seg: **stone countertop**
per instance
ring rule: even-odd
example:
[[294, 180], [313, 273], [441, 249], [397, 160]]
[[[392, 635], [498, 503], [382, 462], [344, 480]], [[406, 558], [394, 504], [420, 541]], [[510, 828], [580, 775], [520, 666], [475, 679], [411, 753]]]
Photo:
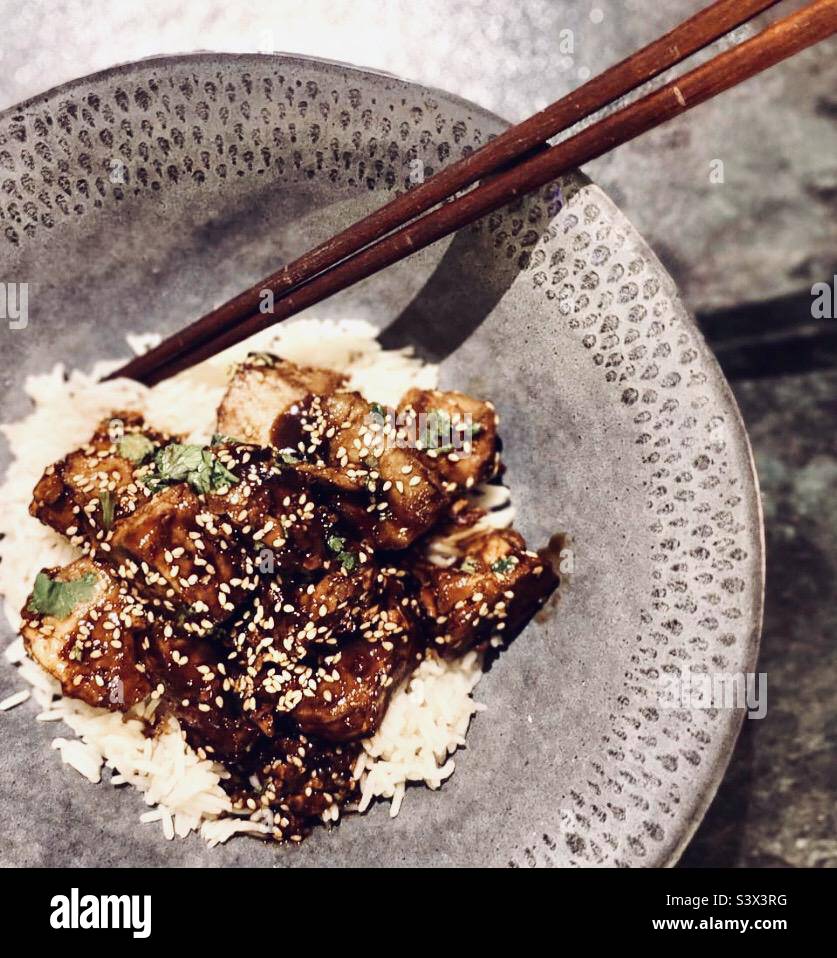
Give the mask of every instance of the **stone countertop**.
[[746, 720], [727, 775], [707, 816], [682, 860], [685, 866], [837, 866], [837, 822], [835, 818], [837, 723], [837, 642], [837, 437], [833, 428], [837, 406], [837, 370], [736, 382], [735, 389], [754, 449], [763, 495], [767, 549], [767, 592], [759, 670], [767, 673], [767, 714], [763, 720]]
[[[831, 40], [589, 166], [589, 171], [638, 226], [675, 278], [689, 307], [697, 313], [731, 380], [751, 436], [763, 489], [767, 538], [768, 584], [761, 666], [768, 675], [768, 713], [763, 721], [747, 721], [725, 781], [682, 862], [687, 865], [837, 865], [837, 824], [835, 820], [837, 717], [834, 689], [837, 672], [837, 439], [833, 430], [837, 384], [837, 328], [811, 322], [810, 286], [837, 277], [837, 42]], [[542, 107], [695, 11], [695, 0], [571, 0], [567, 2], [487, 0], [387, 0], [310, 0], [305, 5], [257, 0], [238, 5], [211, 0], [146, 0], [141, 6], [121, 0], [47, 0], [27, 5], [0, 0], [0, 110], [69, 79], [142, 57], [200, 49], [306, 53], [377, 68], [464, 95], [514, 122]]]

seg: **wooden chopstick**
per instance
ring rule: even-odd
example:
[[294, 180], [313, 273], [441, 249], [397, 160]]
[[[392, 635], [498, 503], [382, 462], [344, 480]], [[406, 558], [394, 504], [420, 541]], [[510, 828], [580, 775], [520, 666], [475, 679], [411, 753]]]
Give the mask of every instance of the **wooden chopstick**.
[[290, 263], [108, 376], [124, 376], [148, 383], [160, 381], [154, 372], [221, 334], [258, 310], [263, 291], [269, 289], [276, 299], [476, 182], [518, 160], [550, 139], [641, 86], [774, 5], [781, 0], [718, 0], [680, 25], [537, 114], [503, 132], [480, 149], [444, 169]]
[[599, 156], [829, 36], [837, 30], [837, 0], [815, 0], [799, 11], [773, 24], [757, 36], [715, 58], [564, 141], [483, 182], [480, 186], [405, 226], [292, 291], [274, 304], [273, 314], [255, 314], [211, 340], [155, 369], [147, 381], [155, 383], [197, 363], [369, 276], [522, 195], [543, 186], [561, 174]]
[[177, 356], [151, 373], [148, 382], [159, 382], [340, 291], [504, 205], [519, 196], [539, 188], [568, 171], [603, 154], [778, 63], [837, 31], [837, 0], [815, 0], [801, 10], [773, 24], [753, 38], [721, 54], [656, 91], [614, 113], [568, 139], [486, 180], [477, 188], [410, 223], [298, 287], [274, 303], [274, 311], [266, 315], [258, 312], [184, 355]]

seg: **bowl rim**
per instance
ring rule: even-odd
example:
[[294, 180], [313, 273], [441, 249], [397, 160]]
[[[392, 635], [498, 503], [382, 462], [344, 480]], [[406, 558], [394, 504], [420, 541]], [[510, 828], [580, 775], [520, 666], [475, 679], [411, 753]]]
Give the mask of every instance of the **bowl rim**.
[[504, 117], [460, 95], [374, 67], [367, 67], [341, 60], [285, 51], [275, 51], [268, 53], [256, 51], [218, 51], [200, 49], [177, 53], [153, 54], [130, 61], [121, 61], [96, 71], [64, 81], [1, 110], [0, 120], [4, 120], [49, 99], [90, 82], [97, 82], [123, 75], [127, 76], [137, 69], [152, 66], [168, 66], [186, 63], [224, 60], [233, 61], [243, 58], [268, 61], [280, 59], [303, 65], [319, 67], [333, 67], [363, 76], [377, 76], [436, 96], [443, 97], [448, 101], [472, 109], [504, 126], [512, 125]]

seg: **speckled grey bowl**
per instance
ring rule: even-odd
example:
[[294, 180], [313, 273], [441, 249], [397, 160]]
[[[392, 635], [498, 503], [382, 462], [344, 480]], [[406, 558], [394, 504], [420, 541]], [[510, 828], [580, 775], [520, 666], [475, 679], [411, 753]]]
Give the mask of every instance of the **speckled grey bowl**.
[[[394, 822], [382, 805], [292, 849], [241, 839], [210, 852], [197, 838], [166, 844], [156, 827], [139, 825], [140, 796], [83, 780], [49, 750], [55, 727], [36, 726], [29, 702], [0, 720], [1, 863], [83, 865], [499, 864], [654, 865], [675, 862], [717, 789], [741, 722], [742, 711], [660, 708], [660, 680], [687, 671], [751, 671], [756, 660], [763, 593], [763, 549], [759, 498], [747, 439], [730, 390], [657, 259], [609, 199], [583, 176], [574, 176], [343, 294], [329, 305], [330, 314], [366, 317], [382, 328], [386, 345], [413, 343], [423, 356], [442, 362], [443, 382], [494, 398], [502, 415], [508, 475], [519, 509], [519, 525], [534, 545], [562, 532], [573, 537], [575, 570], [554, 602], [499, 659], [478, 690], [489, 709], [476, 718], [452, 779], [438, 792], [413, 788]], [[4, 418], [24, 413], [23, 378], [60, 360], [87, 368], [96, 357], [123, 354], [126, 330], [172, 330], [378, 205], [423, 167], [426, 175], [481, 144], [504, 126], [498, 118], [453, 96], [343, 65], [294, 57], [204, 54], [140, 62], [74, 82], [0, 115], [0, 281], [30, 283], [30, 320], [26, 330], [3, 329], [2, 372]], [[7, 667], [0, 671], [0, 693], [18, 686]]]

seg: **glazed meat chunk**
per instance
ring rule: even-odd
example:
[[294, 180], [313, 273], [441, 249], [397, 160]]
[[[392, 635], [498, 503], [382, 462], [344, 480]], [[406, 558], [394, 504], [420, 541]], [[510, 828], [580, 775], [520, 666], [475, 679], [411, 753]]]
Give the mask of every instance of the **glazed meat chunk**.
[[37, 579], [34, 590], [22, 612], [23, 618], [22, 634], [28, 654], [61, 683], [63, 694], [81, 699], [91, 705], [116, 710], [126, 710], [150, 694], [151, 686], [139, 646], [149, 627], [149, 613], [145, 604], [134, 597], [110, 575], [106, 569], [87, 558], [82, 558], [63, 568], [42, 570]]
[[[265, 559], [267, 566], [260, 571], [308, 573], [321, 568], [335, 558], [328, 544], [332, 539], [346, 535], [337, 512], [323, 503], [318, 487], [306, 476], [276, 459], [271, 450], [253, 446], [226, 444], [215, 448], [215, 453], [221, 463], [238, 477], [238, 481], [223, 493], [210, 493], [207, 497], [207, 505], [215, 514], [223, 517], [223, 524], [233, 527], [241, 538], [249, 543], [258, 563]], [[366, 551], [371, 551], [371, 543], [366, 543]]]
[[310, 394], [326, 395], [338, 389], [344, 381], [344, 377], [328, 370], [298, 365], [269, 354], [251, 354], [245, 363], [238, 366], [219, 407], [217, 418], [217, 433], [242, 442], [266, 446], [271, 443], [272, 430], [275, 418]]
[[411, 389], [405, 395], [398, 407], [399, 425], [420, 444], [422, 458], [441, 476], [449, 492], [459, 488], [470, 488], [491, 477], [498, 471], [499, 461], [497, 438], [497, 414], [492, 404], [455, 391], [448, 391]]
[[251, 556], [208, 508], [186, 483], [178, 483], [161, 490], [115, 526], [109, 544], [109, 560], [116, 565], [119, 576], [130, 581], [134, 588], [156, 599], [169, 613], [184, 609], [193, 617], [192, 626], [199, 630], [206, 630], [230, 617], [258, 584], [258, 576]]
[[273, 440], [281, 454], [296, 462], [295, 468], [333, 493], [335, 506], [361, 534], [369, 536], [377, 547], [390, 550], [406, 548], [436, 522], [448, 504], [448, 497], [434, 471], [418, 452], [397, 443], [388, 411], [377, 404], [369, 404], [359, 393], [337, 392], [327, 397], [312, 396], [278, 418], [274, 427]]
[[383, 633], [381, 638], [371, 640], [361, 637], [347, 642], [332, 656], [324, 657], [310, 696], [303, 696], [290, 714], [303, 732], [319, 736], [330, 741], [344, 742], [372, 735], [380, 724], [391, 694], [401, 681], [415, 668], [421, 657], [415, 632], [403, 618], [400, 609], [389, 610], [386, 625], [397, 625], [396, 631]]
[[452, 567], [442, 568], [430, 564], [418, 565], [414, 571], [423, 583], [420, 595], [435, 646], [443, 655], [461, 655], [464, 651], [497, 635], [508, 641], [524, 626], [557, 586], [558, 578], [551, 566], [535, 554], [526, 550], [523, 538], [514, 530], [504, 529], [477, 533], [463, 544], [461, 559]]
[[357, 793], [357, 782], [351, 777], [360, 748], [357, 744], [336, 745], [297, 734], [276, 737], [271, 743], [271, 757], [257, 768], [255, 777], [259, 782], [256, 799], [247, 790], [235, 803], [243, 808], [252, 809], [256, 801], [264, 808], [277, 810], [273, 813], [274, 836], [276, 840], [301, 841], [333, 806], [340, 807]]
[[374, 429], [372, 407], [358, 392], [337, 392], [330, 396], [310, 395], [289, 407], [275, 421], [272, 435], [273, 443], [288, 462], [300, 462], [301, 471], [335, 488], [348, 492], [363, 492], [373, 480], [371, 476], [383, 447], [383, 433]]
[[115, 412], [111, 418], [100, 423], [91, 439], [84, 447], [71, 453], [59, 462], [49, 466], [35, 488], [29, 512], [41, 521], [67, 536], [73, 544], [91, 552], [106, 537], [113, 524], [132, 512], [148, 493], [137, 480], [137, 475], [156, 447], [169, 441], [169, 437], [147, 427], [139, 414], [130, 412]]
[[327, 573], [317, 582], [303, 583], [278, 577], [262, 585], [253, 605], [234, 624], [231, 630], [234, 658], [239, 675], [236, 687], [246, 711], [267, 735], [274, 735], [277, 721], [286, 714], [304, 697], [312, 696], [316, 681], [316, 675], [324, 657], [334, 654], [339, 643], [359, 630], [370, 607], [378, 573], [371, 564], [349, 572], [341, 570]]
[[384, 550], [404, 550], [432, 528], [447, 511], [450, 501], [435, 473], [412, 450], [395, 447], [385, 450], [377, 462], [367, 494], [361, 497], [346, 495], [337, 497], [337, 508], [359, 533], [367, 535], [377, 548]]
[[156, 689], [161, 690], [164, 703], [170, 712], [176, 716], [185, 732], [189, 742], [200, 754], [229, 761], [241, 761], [260, 737], [257, 727], [244, 717], [235, 689], [225, 647], [216, 637], [202, 638], [187, 634], [173, 622], [158, 618], [140, 644]]
[[370, 565], [353, 571], [328, 573], [317, 583], [295, 586], [278, 581], [262, 590], [253, 613], [246, 613], [232, 631], [240, 677], [238, 688], [246, 711], [266, 734], [273, 735], [283, 716], [291, 716], [303, 732], [342, 742], [371, 732], [377, 727], [392, 688], [418, 660], [418, 635], [414, 600], [407, 597], [398, 570], [379, 570]]
[[299, 586], [293, 601], [295, 611], [286, 622], [289, 627], [309, 648], [313, 645], [326, 646], [335, 646], [341, 637], [352, 633], [360, 626], [377, 590], [378, 570], [369, 562], [351, 569], [339, 568], [324, 575], [317, 582]]
[[330, 741], [348, 741], [370, 735], [378, 728], [392, 692], [421, 659], [422, 642], [418, 626], [418, 602], [408, 594], [403, 573], [395, 568], [381, 568], [375, 575], [375, 599], [363, 610], [362, 621], [346, 633], [346, 639], [320, 661], [307, 691], [292, 710], [291, 715], [304, 733], [319, 736]]
[[270, 664], [290, 665], [303, 659], [310, 653], [336, 646], [341, 638], [358, 630], [377, 589], [378, 571], [371, 563], [350, 571], [339, 569], [326, 573], [317, 581], [305, 582], [279, 575], [263, 581], [250, 607], [231, 626], [232, 641], [239, 660], [246, 668], [259, 670]]

